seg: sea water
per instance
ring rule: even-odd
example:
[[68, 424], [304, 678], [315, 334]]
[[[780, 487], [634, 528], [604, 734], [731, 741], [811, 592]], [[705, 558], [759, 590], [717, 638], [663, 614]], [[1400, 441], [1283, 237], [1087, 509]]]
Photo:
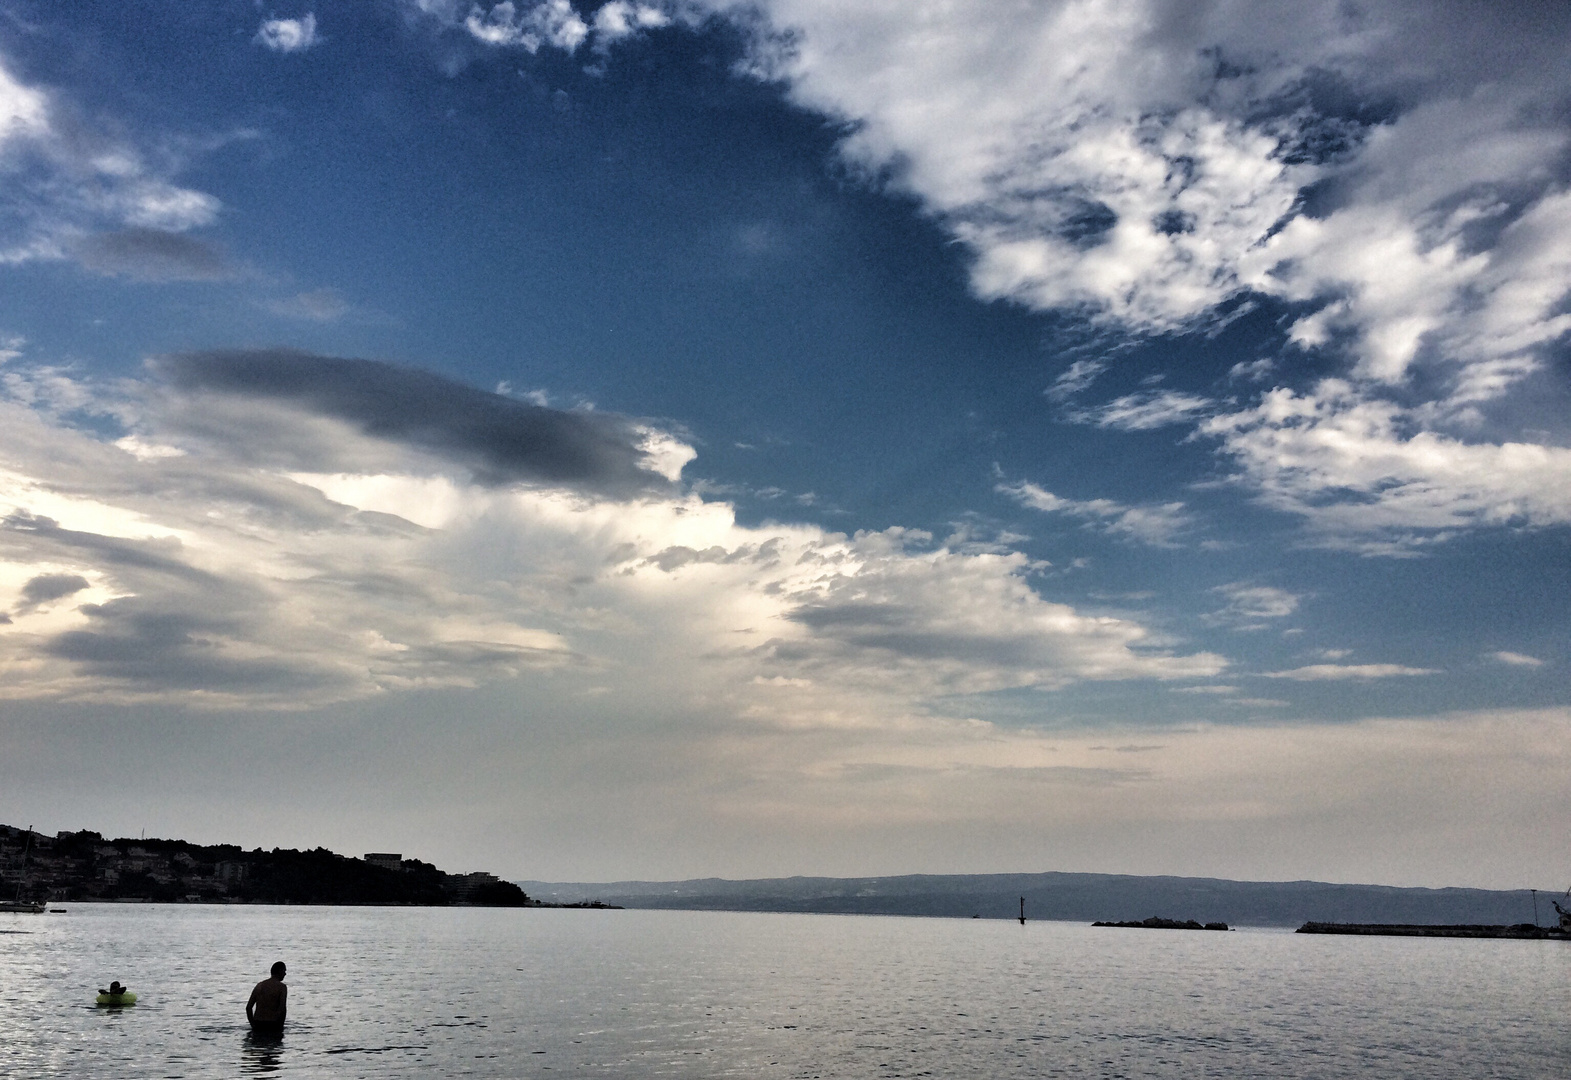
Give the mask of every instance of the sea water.
[[[1228, 933], [1094, 928], [1070, 923], [710, 912], [69, 904], [67, 914], [0, 916], [0, 1075], [7, 1077], [232, 1077], [263, 1073], [297, 1077], [960, 1077], [1515, 1078], [1571, 1076], [1571, 944], [1552, 941], [1338, 938], [1246, 929]], [[249, 990], [280, 959], [288, 963], [289, 1021], [280, 1040], [255, 1039], [243, 1018]], [[140, 995], [134, 1008], [97, 1009], [93, 995], [116, 978]]]

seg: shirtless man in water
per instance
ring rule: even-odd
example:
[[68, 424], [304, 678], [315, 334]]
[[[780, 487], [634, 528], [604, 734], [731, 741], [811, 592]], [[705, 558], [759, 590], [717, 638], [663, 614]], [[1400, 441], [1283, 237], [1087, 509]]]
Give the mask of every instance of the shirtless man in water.
[[286, 972], [286, 965], [280, 961], [272, 965], [270, 978], [260, 982], [254, 987], [246, 1006], [246, 1016], [254, 1030], [272, 1033], [282, 1032], [287, 1010], [287, 987], [283, 982]]

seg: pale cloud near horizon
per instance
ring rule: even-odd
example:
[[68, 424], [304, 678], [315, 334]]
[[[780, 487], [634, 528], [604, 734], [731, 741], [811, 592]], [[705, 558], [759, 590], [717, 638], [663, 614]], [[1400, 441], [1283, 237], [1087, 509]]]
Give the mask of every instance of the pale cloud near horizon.
[[[520, 694], [515, 683], [460, 696], [437, 691], [386, 703], [374, 713], [267, 717], [264, 741], [255, 716], [203, 714], [193, 723], [166, 709], [141, 719], [139, 741], [105, 739], [103, 727], [57, 706], [48, 739], [0, 762], [0, 782], [51, 827], [135, 831], [158, 822], [201, 822], [201, 841], [361, 850], [366, 837], [398, 837], [400, 850], [516, 877], [574, 881], [930, 872], [1016, 872], [1039, 869], [1442, 886], [1549, 887], [1542, 875], [1563, 853], [1563, 822], [1571, 811], [1571, 711], [1497, 710], [1340, 722], [1213, 723], [1173, 728], [1049, 732], [919, 716], [880, 725], [821, 727], [719, 723], [709, 706], [639, 724], [653, 698], [627, 685], [590, 697], [541, 679]], [[80, 793], [54, 783], [61, 770], [121, 794], [115, 804], [84, 811]], [[418, 759], [420, 783], [408, 783], [410, 758]]]
[[[706, 801], [717, 834], [771, 835], [770, 855], [752, 862], [760, 873], [776, 873], [782, 859], [805, 872], [910, 873], [915, 853], [934, 849], [970, 850], [962, 865], [979, 870], [1032, 868], [1050, 850], [1054, 868], [1126, 872], [1138, 864], [1145, 873], [1234, 876], [1228, 860], [1247, 850], [1261, 878], [1319, 876], [1348, 880], [1440, 884], [1534, 877], [1534, 862], [1495, 850], [1486, 837], [1510, 821], [1534, 850], [1553, 851], [1555, 817], [1571, 798], [1562, 773], [1570, 714], [1554, 709], [1363, 720], [1344, 725], [1308, 723], [1210, 724], [1164, 731], [1157, 747], [1141, 732], [924, 731], [851, 733], [832, 742], [761, 734], [748, 752], [725, 760], [744, 772], [746, 798], [715, 792]], [[809, 853], [808, 837], [833, 833], [853, 855], [826, 867], [821, 851]], [[1452, 855], [1458, 843], [1480, 853], [1468, 874], [1458, 874]], [[1135, 757], [1117, 748], [1131, 737], [1150, 747]], [[880, 857], [876, 837], [901, 837]], [[1521, 786], [1503, 794], [1503, 776], [1521, 777]]]
[[[664, 487], [692, 453], [672, 437], [605, 414], [561, 413], [386, 366], [277, 352], [199, 354], [160, 361], [156, 381], [89, 388], [57, 373], [30, 380], [12, 372], [0, 471], [0, 590], [14, 620], [0, 629], [7, 697], [106, 702], [155, 701], [217, 707], [305, 707], [404, 689], [463, 686], [558, 671], [660, 689], [677, 709], [687, 700], [726, 701], [736, 718], [792, 725], [903, 723], [943, 696], [1108, 679], [1192, 679], [1221, 672], [1222, 657], [1174, 650], [1133, 620], [1085, 615], [1040, 597], [1026, 580], [1032, 564], [1016, 552], [954, 550], [900, 529], [846, 536], [808, 525], [739, 526], [729, 505]], [[132, 432], [114, 444], [65, 426], [53, 416], [82, 409], [114, 416]], [[71, 576], [87, 583], [63, 603], [29, 605], [27, 589]], [[419, 428], [402, 427], [403, 399], [420, 410]], [[630, 487], [626, 462], [640, 462], [650, 481]], [[465, 430], [442, 434], [448, 411]], [[476, 410], [494, 396], [490, 419]]]
[[1491, 658], [1501, 663], [1511, 666], [1527, 668], [1536, 668], [1541, 667], [1546, 663], [1542, 659], [1516, 652], [1502, 650], [1486, 654]]

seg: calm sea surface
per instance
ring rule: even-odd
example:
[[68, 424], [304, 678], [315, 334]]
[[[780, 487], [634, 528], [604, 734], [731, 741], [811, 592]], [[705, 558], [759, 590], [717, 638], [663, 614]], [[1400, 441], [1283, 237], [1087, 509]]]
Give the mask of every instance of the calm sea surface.
[[[1561, 942], [1327, 938], [1259, 930], [1228, 933], [1095, 929], [1081, 924], [808, 915], [629, 911], [70, 905], [67, 915], [0, 916], [0, 1075], [7, 1077], [231, 1077], [272, 1072], [282, 1076], [885, 1077], [1563, 1077], [1571, 1074], [1571, 945]], [[251, 987], [277, 958], [289, 964], [290, 1021], [281, 1041], [253, 1040], [242, 1011]], [[94, 1008], [94, 992], [117, 978], [141, 995], [138, 1005], [120, 1011]]]

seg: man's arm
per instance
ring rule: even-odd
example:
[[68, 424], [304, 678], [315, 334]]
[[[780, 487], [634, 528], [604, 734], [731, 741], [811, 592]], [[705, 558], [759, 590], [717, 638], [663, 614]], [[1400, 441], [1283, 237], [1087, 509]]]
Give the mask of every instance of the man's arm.
[[253, 1017], [254, 1011], [258, 998], [258, 988], [254, 988], [246, 1005], [246, 1016], [249, 1023], [253, 1022]]
[[279, 1001], [278, 999], [279, 1011], [278, 1020], [281, 1024], [285, 1021], [287, 1012], [287, 1005], [288, 985], [281, 985], [279, 988]]

